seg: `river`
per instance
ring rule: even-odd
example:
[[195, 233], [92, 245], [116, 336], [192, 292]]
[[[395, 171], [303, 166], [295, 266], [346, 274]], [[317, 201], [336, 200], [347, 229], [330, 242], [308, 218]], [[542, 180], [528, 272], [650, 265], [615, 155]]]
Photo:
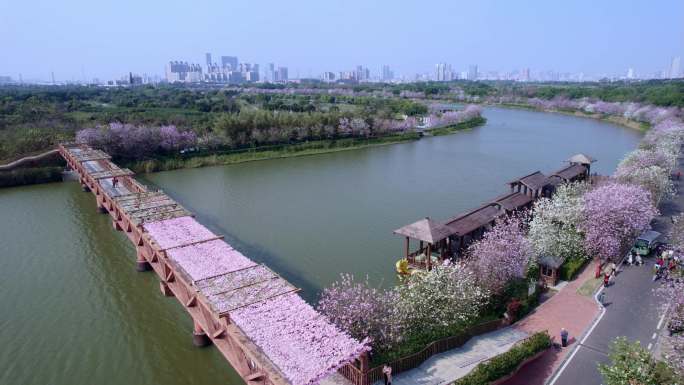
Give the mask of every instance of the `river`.
[[[611, 174], [621, 157], [636, 146], [642, 135], [634, 130], [591, 119], [513, 109], [486, 108], [487, 125], [448, 136], [426, 138], [415, 142], [328, 154], [150, 174], [140, 179], [159, 187], [197, 214], [198, 219], [254, 260], [265, 263], [303, 290], [303, 296], [312, 302], [321, 288], [335, 280], [344, 271], [386, 286], [394, 283], [393, 264], [403, 251], [403, 240], [391, 231], [427, 215], [440, 220], [474, 207], [506, 191], [505, 182], [537, 170], [548, 172], [560, 168], [568, 157], [580, 151], [598, 158], [591, 171]], [[81, 192], [77, 182], [0, 189], [0, 384], [70, 385], [75, 384], [243, 384], [216, 349], [195, 349], [191, 343], [192, 322], [175, 300], [162, 297], [154, 274], [134, 272], [135, 251], [123, 235], [113, 230], [108, 216], [97, 213], [92, 195]]]

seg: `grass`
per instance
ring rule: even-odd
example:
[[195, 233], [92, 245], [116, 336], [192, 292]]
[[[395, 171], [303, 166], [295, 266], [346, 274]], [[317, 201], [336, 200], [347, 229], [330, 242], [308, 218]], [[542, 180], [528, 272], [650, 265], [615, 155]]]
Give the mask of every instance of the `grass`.
[[471, 128], [482, 125], [486, 123], [486, 119], [482, 117], [478, 117], [464, 122], [453, 125], [427, 130], [434, 136], [440, 136], [452, 134], [457, 132], [463, 130]]
[[577, 289], [577, 293], [584, 296], [588, 297], [592, 297], [596, 291], [603, 282], [603, 278], [589, 278]]

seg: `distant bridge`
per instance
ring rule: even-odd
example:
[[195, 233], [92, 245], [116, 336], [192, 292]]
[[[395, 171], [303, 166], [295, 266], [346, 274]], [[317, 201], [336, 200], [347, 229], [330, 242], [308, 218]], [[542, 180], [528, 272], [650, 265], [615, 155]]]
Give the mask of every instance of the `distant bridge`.
[[151, 191], [134, 179], [132, 171], [116, 166], [105, 152], [77, 143], [59, 145], [58, 152], [76, 173], [84, 191], [90, 191], [95, 195], [98, 211], [111, 215], [113, 227], [126, 235], [136, 248], [137, 271], [154, 270], [159, 277], [161, 292], [166, 296], [174, 296], [194, 320], [193, 341], [198, 347], [213, 343], [247, 384], [280, 385], [312, 385], [328, 375], [352, 363], [361, 369], [368, 367], [367, 346], [342, 332], [316, 311], [297, 294], [298, 289], [264, 265], [253, 262], [194, 219], [190, 212], [161, 191]]

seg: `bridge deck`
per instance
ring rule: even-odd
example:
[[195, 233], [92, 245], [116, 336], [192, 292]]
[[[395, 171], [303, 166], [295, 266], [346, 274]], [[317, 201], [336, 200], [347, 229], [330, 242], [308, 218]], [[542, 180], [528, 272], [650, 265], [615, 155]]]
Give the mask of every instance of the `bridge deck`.
[[[106, 153], [78, 144], [60, 145], [60, 153], [71, 167], [79, 173], [81, 185], [95, 194], [98, 207], [113, 217], [113, 226], [126, 234], [137, 249], [138, 266], [150, 266], [160, 277], [160, 286], [164, 295], [174, 295], [194, 318], [195, 335], [209, 338], [248, 384], [282, 384], [303, 385], [314, 384], [327, 375], [363, 355], [368, 350], [365, 342], [356, 341], [338, 329], [318, 313], [297, 294], [298, 289], [264, 265], [255, 263], [198, 222], [182, 206], [161, 191], [149, 191], [132, 177], [129, 170], [121, 169], [112, 162]], [[115, 188], [111, 183], [115, 175], [119, 181]]]

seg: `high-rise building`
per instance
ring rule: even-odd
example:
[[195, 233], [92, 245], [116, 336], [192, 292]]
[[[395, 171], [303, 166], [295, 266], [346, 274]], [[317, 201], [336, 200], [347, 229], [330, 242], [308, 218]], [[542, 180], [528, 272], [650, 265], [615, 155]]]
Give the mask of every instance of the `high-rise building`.
[[362, 81], [366, 81], [370, 79], [370, 71], [368, 68], [361, 65], [357, 65], [355, 72], [354, 70], [354, 75], [355, 79], [353, 79], [360, 82]]
[[270, 82], [274, 82], [275, 80], [275, 72], [276, 72], [274, 63], [268, 63], [266, 72], [265, 81]]
[[238, 58], [235, 56], [221, 56], [221, 63], [222, 67], [230, 67], [233, 71], [237, 71], [238, 69]]
[[381, 71], [381, 80], [384, 81], [390, 81], [394, 78], [394, 74], [391, 70], [389, 65], [383, 65]]
[[673, 57], [671, 63], [669, 71], [669, 75], [668, 77], [672, 79], [681, 77], [680, 62], [680, 57], [676, 56], [678, 57]]
[[626, 78], [629, 79], [634, 79], [634, 70], [633, 68], [629, 68], [627, 72]]
[[277, 71], [275, 73], [275, 77], [274, 81], [277, 82], [287, 82], [288, 80], [288, 68], [286, 67], [278, 67]]
[[449, 81], [453, 80], [453, 75], [451, 67], [451, 65], [446, 63], [440, 63], [436, 65], [435, 76], [435, 80], [438, 81]]
[[531, 77], [530, 76], [530, 69], [528, 68], [524, 68], [522, 71], [522, 73], [521, 80], [526, 82], [530, 81]]
[[332, 72], [324, 72], [322, 76], [322, 80], [325, 82], [334, 82], [335, 80], [335, 74]]
[[211, 53], [206, 53], [205, 56], [206, 61], [206, 65], [208, 68], [212, 66], [212, 58]]
[[189, 83], [194, 82], [198, 82], [202, 80], [202, 67], [198, 64], [190, 64], [186, 62], [172, 61], [166, 65], [166, 80], [171, 83], [176, 82], [184, 82]]
[[468, 81], [469, 80], [473, 80], [473, 81], [478, 79], [478, 66], [476, 65], [470, 65], [469, 68], [467, 76]]

